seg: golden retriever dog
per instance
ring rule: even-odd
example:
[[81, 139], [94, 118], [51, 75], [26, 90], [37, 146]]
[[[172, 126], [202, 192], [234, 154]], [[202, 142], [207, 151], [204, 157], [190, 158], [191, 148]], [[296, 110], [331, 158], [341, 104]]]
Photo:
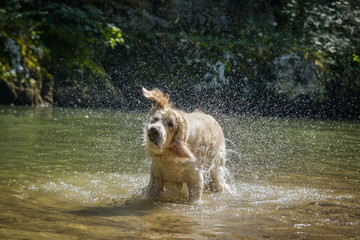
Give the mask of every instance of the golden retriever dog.
[[203, 191], [222, 192], [229, 190], [224, 178], [225, 170], [225, 157], [226, 151], [225, 144], [225, 140], [222, 129], [218, 122], [211, 116], [198, 111], [191, 113], [185, 113], [172, 107], [168, 97], [159, 90], [155, 89], [151, 91], [143, 88], [143, 93], [146, 98], [156, 102], [148, 114], [148, 118], [145, 129], [145, 144], [146, 152], [152, 160], [150, 176], [150, 181], [144, 192], [145, 199], [156, 199], [163, 190], [166, 184], [170, 184], [177, 188], [181, 188], [187, 184], [188, 198], [190, 203], [199, 202], [201, 201]]

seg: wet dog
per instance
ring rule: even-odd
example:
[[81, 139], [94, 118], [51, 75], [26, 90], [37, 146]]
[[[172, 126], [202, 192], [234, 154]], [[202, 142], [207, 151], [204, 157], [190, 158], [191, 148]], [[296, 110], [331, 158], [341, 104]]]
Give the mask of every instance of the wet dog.
[[225, 182], [224, 175], [226, 170], [225, 165], [225, 140], [222, 129], [217, 121], [211, 116], [200, 112], [186, 113], [175, 109], [169, 101], [169, 98], [157, 89], [150, 91], [144, 88], [142, 88], [145, 97], [155, 102], [148, 114], [148, 119], [145, 128], [145, 144], [146, 152], [152, 160], [150, 176], [150, 181], [144, 192], [144, 196], [148, 199], [157, 199], [167, 183], [180, 188], [185, 184], [187, 185], [189, 202], [192, 203], [201, 201], [203, 191], [221, 192], [228, 191], [228, 186]]

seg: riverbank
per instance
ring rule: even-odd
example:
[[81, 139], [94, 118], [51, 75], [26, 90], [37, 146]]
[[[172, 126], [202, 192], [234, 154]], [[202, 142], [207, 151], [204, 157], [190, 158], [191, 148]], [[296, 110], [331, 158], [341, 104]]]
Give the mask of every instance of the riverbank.
[[1, 3], [0, 32], [0, 44], [4, 50], [0, 54], [0, 104], [48, 105], [99, 108], [142, 109], [145, 103], [141, 98], [140, 86], [156, 87], [171, 95], [180, 106], [189, 109], [198, 108], [209, 111], [231, 112], [257, 115], [334, 117], [345, 118], [360, 118], [360, 70], [358, 28], [360, 12], [359, 7], [351, 1], [341, 1], [334, 3], [324, 3], [320, 1], [312, 1], [304, 5], [295, 1], [290, 4], [284, 4], [280, 1], [269, 3], [265, 1], [252, 1], [248, 3], [228, 1], [195, 1], [149, 2], [139, 1], [114, 1], [104, 4], [99, 1], [66, 2], [42, 1], [38, 3], [20, 1]]

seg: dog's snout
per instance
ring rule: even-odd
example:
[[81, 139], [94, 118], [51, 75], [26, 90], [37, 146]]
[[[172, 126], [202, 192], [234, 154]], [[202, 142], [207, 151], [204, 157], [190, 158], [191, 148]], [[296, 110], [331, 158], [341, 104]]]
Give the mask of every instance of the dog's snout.
[[149, 136], [159, 136], [159, 132], [157, 128], [155, 127], [151, 127], [148, 131]]
[[160, 135], [159, 131], [156, 127], [153, 127], [149, 128], [148, 132], [148, 136], [149, 136], [151, 142], [156, 143]]

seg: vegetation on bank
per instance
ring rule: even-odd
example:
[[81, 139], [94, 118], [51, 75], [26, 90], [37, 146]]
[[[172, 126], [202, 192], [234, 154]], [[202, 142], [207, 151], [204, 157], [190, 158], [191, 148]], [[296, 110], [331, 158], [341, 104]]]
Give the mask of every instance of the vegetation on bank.
[[0, 72], [2, 89], [1, 102], [8, 103], [37, 105], [42, 104], [53, 104], [53, 89], [63, 95], [70, 94], [74, 95], [99, 94], [93, 89], [83, 89], [82, 85], [89, 87], [98, 83], [100, 87], [106, 85], [105, 89], [116, 95], [116, 90], [112, 89], [112, 84], [100, 62], [105, 53], [107, 47], [113, 48], [117, 45], [123, 43], [121, 30], [107, 19], [98, 8], [88, 5], [82, 8], [74, 7], [69, 3], [49, 1], [33, 1], [12, 0], [1, 3], [0, 28], [0, 45], [4, 48], [0, 53]]
[[42, 104], [52, 104], [63, 106], [141, 108], [138, 98], [140, 85], [161, 88], [170, 93], [177, 102], [191, 109], [194, 101], [203, 109], [267, 115], [303, 115], [331, 117], [360, 117], [360, 105], [360, 5], [357, 0], [346, 0], [330, 1], [314, 0], [305, 2], [296, 0], [286, 1], [279, 0], [273, 1], [258, 0], [248, 1], [194, 1], [184, 2], [175, 0], [171, 2], [157, 1], [52, 1], [13, 0], [0, 3], [0, 44], [4, 50], [0, 52], [0, 102], [8, 103], [37, 105]]

